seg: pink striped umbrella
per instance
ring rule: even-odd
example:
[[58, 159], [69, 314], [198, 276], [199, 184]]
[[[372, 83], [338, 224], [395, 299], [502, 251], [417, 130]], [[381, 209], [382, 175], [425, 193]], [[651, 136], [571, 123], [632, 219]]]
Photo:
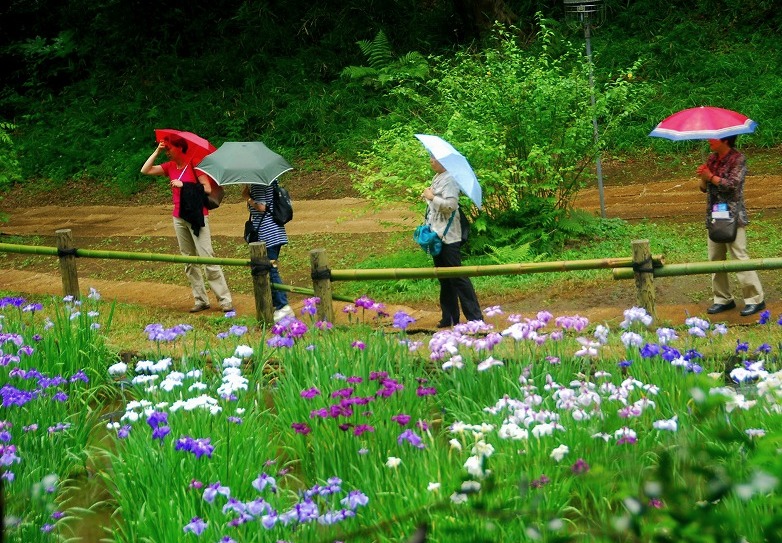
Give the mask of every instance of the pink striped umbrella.
[[741, 113], [717, 107], [701, 106], [682, 110], [673, 114], [659, 123], [649, 136], [660, 137], [675, 141], [692, 140], [719, 139], [734, 135], [752, 133], [758, 124]]

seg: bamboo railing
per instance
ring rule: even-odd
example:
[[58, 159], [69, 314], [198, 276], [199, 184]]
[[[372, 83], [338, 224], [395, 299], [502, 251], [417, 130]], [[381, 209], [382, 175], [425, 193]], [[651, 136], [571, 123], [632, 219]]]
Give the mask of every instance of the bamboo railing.
[[333, 301], [353, 302], [352, 298], [333, 294], [331, 282], [336, 281], [359, 281], [422, 279], [529, 274], [610, 269], [614, 280], [635, 279], [637, 305], [646, 309], [650, 315], [656, 316], [654, 278], [739, 271], [782, 269], [782, 258], [753, 259], [740, 261], [718, 261], [672, 264], [665, 264], [661, 255], [651, 255], [649, 240], [636, 240], [632, 242], [632, 257], [624, 257], [597, 259], [440, 268], [403, 268], [330, 270], [325, 249], [320, 248], [309, 251], [313, 289], [271, 283], [268, 278], [268, 261], [265, 244], [259, 242], [250, 244], [250, 259], [205, 257], [165, 254], [83, 249], [74, 247], [70, 229], [57, 230], [57, 247], [33, 246], [0, 243], [0, 252], [56, 256], [59, 260], [65, 295], [79, 296], [75, 257], [180, 263], [211, 264], [226, 266], [244, 266], [251, 269], [257, 317], [260, 322], [271, 323], [273, 311], [271, 300], [271, 289], [320, 298], [322, 302], [318, 306], [318, 319], [333, 322], [334, 316]]

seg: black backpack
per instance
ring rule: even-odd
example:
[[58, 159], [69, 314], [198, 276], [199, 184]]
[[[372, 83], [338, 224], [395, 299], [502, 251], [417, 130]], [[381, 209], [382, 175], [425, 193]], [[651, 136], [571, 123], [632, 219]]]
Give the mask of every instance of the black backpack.
[[293, 211], [291, 198], [287, 190], [280, 186], [276, 180], [273, 183], [273, 195], [272, 218], [275, 223], [282, 226], [291, 221], [293, 217]]
[[458, 209], [459, 213], [459, 217], [461, 230], [461, 242], [466, 243], [469, 237], [471, 225], [467, 216], [462, 209], [460, 204]]

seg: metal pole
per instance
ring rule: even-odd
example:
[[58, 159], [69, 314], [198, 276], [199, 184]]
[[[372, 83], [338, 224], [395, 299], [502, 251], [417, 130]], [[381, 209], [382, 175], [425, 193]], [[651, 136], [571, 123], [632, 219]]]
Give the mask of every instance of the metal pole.
[[590, 36], [591, 38], [589, 18], [584, 18], [584, 28], [586, 44], [586, 51], [589, 69], [589, 82], [591, 94], [591, 103], [593, 115], [593, 132], [596, 148], [596, 168], [601, 216], [602, 218], [606, 218], [603, 184], [601, 155], [600, 151], [597, 147], [599, 143], [599, 134], [595, 108], [596, 103], [594, 89], [593, 67]]

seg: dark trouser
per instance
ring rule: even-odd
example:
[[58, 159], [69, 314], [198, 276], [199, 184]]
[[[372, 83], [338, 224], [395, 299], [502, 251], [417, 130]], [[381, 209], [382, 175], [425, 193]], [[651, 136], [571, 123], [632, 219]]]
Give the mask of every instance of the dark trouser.
[[[458, 277], [456, 278], [440, 278], [440, 304], [442, 315], [442, 323], [449, 325], [457, 324], [460, 320], [459, 309], [459, 303], [467, 321], [482, 320], [482, 314], [473, 285], [468, 277]], [[443, 244], [441, 253], [433, 258], [435, 267], [461, 267], [461, 256], [460, 249], [461, 243]]]
[[[288, 304], [287, 293], [283, 291], [272, 289], [272, 300], [275, 309], [280, 309]], [[269, 271], [269, 279], [271, 283], [280, 284], [284, 284], [279, 273], [276, 262]], [[269, 260], [277, 261], [282, 245], [274, 245], [276, 246], [267, 247], [267, 256]]]

